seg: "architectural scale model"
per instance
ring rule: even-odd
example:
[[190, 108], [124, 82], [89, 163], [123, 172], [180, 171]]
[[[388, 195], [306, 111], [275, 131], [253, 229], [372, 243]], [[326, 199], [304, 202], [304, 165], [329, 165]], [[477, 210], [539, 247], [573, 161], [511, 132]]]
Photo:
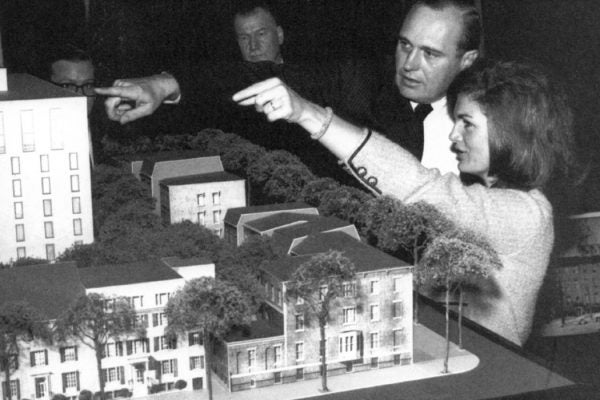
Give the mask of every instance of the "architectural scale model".
[[[103, 294], [106, 298], [127, 297], [137, 313], [140, 323], [146, 327], [146, 337], [132, 336], [109, 342], [104, 349], [102, 362], [102, 373], [105, 384], [105, 391], [111, 397], [117, 397], [120, 390], [127, 389], [136, 397], [147, 395], [154, 386], [162, 390], [171, 390], [179, 379], [187, 383], [186, 390], [200, 390], [205, 386], [204, 348], [199, 332], [191, 332], [172, 341], [165, 339], [166, 320], [164, 310], [170, 296], [188, 280], [201, 277], [214, 277], [214, 263], [200, 259], [181, 259], [173, 257], [162, 260], [84, 268], [77, 268], [74, 263], [59, 263], [44, 265], [29, 266], [0, 270], [0, 302], [25, 300], [39, 310], [50, 323], [82, 294], [93, 293]], [[5, 373], [0, 373], [3, 399], [9, 389], [15, 400], [23, 398], [50, 400], [54, 394], [62, 394], [74, 400], [83, 388], [94, 392], [99, 389], [98, 376], [94, 351], [84, 343], [72, 342], [49, 345], [35, 341], [24, 343], [21, 358], [12, 363], [10, 384], [5, 383]]]
[[7, 90], [0, 92], [0, 170], [3, 176], [0, 192], [0, 218], [3, 222], [0, 238], [0, 262], [9, 263], [17, 259], [29, 257], [53, 260], [66, 249], [77, 243], [93, 243], [93, 229], [90, 172], [90, 145], [88, 137], [86, 98], [26, 74], [8, 74]]

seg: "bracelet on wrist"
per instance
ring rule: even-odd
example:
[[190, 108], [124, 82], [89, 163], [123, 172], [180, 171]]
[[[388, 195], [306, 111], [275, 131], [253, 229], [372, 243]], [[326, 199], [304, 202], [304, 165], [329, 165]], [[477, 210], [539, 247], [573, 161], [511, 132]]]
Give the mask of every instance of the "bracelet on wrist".
[[314, 140], [318, 140], [325, 134], [331, 123], [333, 118], [333, 111], [331, 107], [325, 107], [326, 113], [326, 117], [319, 131], [315, 133], [312, 133], [310, 137]]

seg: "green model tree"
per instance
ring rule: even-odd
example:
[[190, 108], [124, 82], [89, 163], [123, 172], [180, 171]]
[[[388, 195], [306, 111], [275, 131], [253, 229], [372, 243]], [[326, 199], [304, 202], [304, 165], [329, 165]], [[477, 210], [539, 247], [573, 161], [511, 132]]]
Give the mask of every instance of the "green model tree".
[[9, 400], [13, 399], [10, 388], [10, 379], [12, 372], [18, 369], [18, 360], [20, 356], [23, 342], [30, 342], [38, 338], [43, 341], [50, 342], [52, 337], [47, 321], [43, 321], [41, 316], [36, 310], [26, 303], [20, 302], [9, 302], [0, 305], [0, 370], [4, 370], [5, 386], [4, 396]]
[[166, 314], [168, 322], [167, 335], [174, 335], [182, 334], [187, 331], [200, 329], [203, 334], [203, 341], [205, 348], [205, 354], [207, 381], [209, 400], [213, 399], [211, 375], [212, 338], [220, 339], [224, 337], [233, 326], [248, 324], [251, 316], [249, 310], [248, 301], [245, 295], [238, 290], [234, 285], [207, 277], [190, 280], [175, 295], [170, 298], [166, 308]]
[[297, 268], [293, 273], [287, 285], [287, 293], [290, 297], [303, 299], [304, 309], [308, 315], [316, 317], [319, 325], [320, 338], [321, 372], [322, 391], [328, 391], [327, 382], [327, 355], [325, 328], [335, 306], [336, 300], [344, 296], [344, 284], [352, 285], [354, 298], [356, 296], [355, 277], [355, 268], [352, 262], [338, 251], [331, 250], [325, 253], [316, 254]]
[[125, 298], [107, 298], [101, 294], [91, 293], [80, 297], [56, 321], [56, 331], [59, 342], [72, 338], [82, 342], [95, 351], [97, 370], [100, 388], [103, 399], [105, 383], [102, 374], [101, 362], [103, 355], [103, 349], [110, 339], [116, 339], [122, 336], [135, 333], [139, 336], [145, 336], [145, 329], [136, 326], [136, 312]]
[[483, 290], [494, 285], [490, 281], [490, 277], [493, 271], [501, 268], [501, 263], [494, 249], [485, 241], [471, 232], [464, 230], [456, 230], [435, 238], [428, 247], [423, 255], [421, 272], [419, 279], [424, 283], [441, 287], [445, 290], [446, 324], [445, 332], [446, 336], [446, 350], [443, 373], [447, 373], [450, 347], [449, 330], [449, 320], [450, 298], [454, 292], [458, 292], [459, 316], [458, 321], [459, 335], [459, 347], [462, 348], [462, 316], [465, 290]]

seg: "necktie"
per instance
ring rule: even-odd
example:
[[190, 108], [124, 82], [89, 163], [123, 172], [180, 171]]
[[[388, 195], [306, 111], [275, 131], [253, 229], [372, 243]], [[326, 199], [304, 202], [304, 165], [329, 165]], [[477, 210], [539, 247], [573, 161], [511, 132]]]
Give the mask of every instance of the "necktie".
[[415, 109], [414, 112], [417, 119], [419, 123], [419, 129], [422, 134], [423, 132], [423, 124], [424, 120], [427, 116], [432, 110], [432, 108], [430, 104], [418, 104]]

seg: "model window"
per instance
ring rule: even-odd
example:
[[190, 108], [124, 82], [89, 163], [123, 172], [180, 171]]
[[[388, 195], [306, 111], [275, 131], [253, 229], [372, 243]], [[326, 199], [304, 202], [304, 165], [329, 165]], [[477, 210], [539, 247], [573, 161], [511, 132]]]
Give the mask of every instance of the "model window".
[[68, 347], [62, 347], [60, 350], [61, 362], [76, 361], [77, 361], [78, 357], [77, 348], [76, 346], [70, 346]]
[[282, 347], [279, 345], [273, 347], [274, 351], [273, 355], [274, 359], [274, 366], [279, 366], [281, 365], [282, 357]]
[[177, 373], [177, 360], [175, 359], [170, 359], [172, 360], [167, 360], [161, 361], [161, 370], [162, 374], [172, 374], [176, 375]]
[[36, 366], [47, 365], [48, 361], [47, 350], [39, 350], [37, 351], [32, 351], [30, 354], [30, 360], [31, 366]]
[[49, 177], [43, 177], [42, 180], [42, 194], [51, 194], [51, 182]]
[[78, 218], [73, 220], [73, 227], [74, 235], [78, 236], [81, 235], [82, 235], [82, 220]]
[[213, 211], [213, 223], [216, 224], [220, 223], [221, 219], [221, 210], [215, 210], [217, 211]]
[[295, 330], [299, 331], [300, 330], [304, 330], [304, 315], [302, 314], [299, 314], [295, 315]]
[[393, 318], [400, 318], [404, 316], [404, 305], [402, 301], [396, 301], [392, 303], [392, 314]]
[[206, 212], [204, 211], [197, 213], [198, 224], [204, 226], [206, 223], [205, 219], [206, 217]]
[[356, 309], [353, 307], [343, 308], [343, 322], [344, 324], [355, 323], [356, 321]]
[[19, 157], [11, 157], [11, 170], [13, 175], [17, 175], [20, 174], [20, 161]]
[[371, 332], [370, 335], [370, 347], [371, 349], [375, 349], [379, 348], [379, 333], [377, 332]]
[[371, 321], [379, 321], [380, 319], [380, 309], [379, 304], [371, 304], [370, 307], [370, 317]]
[[80, 188], [79, 183], [79, 176], [77, 175], [71, 175], [71, 179], [70, 177], [71, 183], [71, 191], [74, 192], [79, 192]]
[[53, 222], [49, 221], [45, 221], [47, 222], [44, 222], [45, 236], [45, 238], [52, 238], [54, 237]]
[[204, 369], [204, 356], [193, 356], [195, 357], [190, 357], [190, 370], [199, 369]]
[[25, 234], [24, 225], [22, 224], [18, 224], [15, 226], [16, 232], [16, 241], [19, 242], [25, 241]]
[[256, 350], [254, 349], [249, 349], [247, 355], [248, 353], [248, 368], [252, 368], [255, 365], [256, 361]]
[[22, 219], [23, 217], [23, 203], [21, 202], [15, 202], [14, 205], [14, 213], [15, 219]]
[[49, 156], [45, 154], [41, 155], [40, 156], [40, 171], [43, 172], [49, 172]]
[[347, 282], [342, 284], [342, 292], [344, 297], [353, 297], [355, 292], [355, 284], [352, 282]]
[[205, 194], [203, 193], [197, 195], [197, 205], [200, 206], [205, 206]]
[[379, 292], [379, 280], [371, 280], [370, 283], [370, 294], [378, 294]]
[[304, 360], [304, 346], [303, 342], [299, 342], [295, 344], [295, 355], [296, 361], [300, 361]]
[[221, 192], [214, 192], [212, 195], [213, 203], [214, 205], [218, 205], [221, 204]]
[[50, 135], [51, 149], [55, 150], [64, 148], [64, 133], [63, 135], [64, 127], [64, 117], [62, 109], [55, 108], [50, 110]]
[[35, 135], [34, 131], [33, 110], [22, 110], [21, 113], [21, 128], [22, 144], [22, 148], [23, 152], [30, 152], [35, 150]]
[[20, 179], [16, 179], [12, 181], [13, 185], [13, 197], [21, 197], [22, 195], [21, 181]]
[[52, 216], [52, 200], [50, 199], [44, 199], [43, 202], [43, 210], [44, 216], [49, 217], [47, 216]]
[[79, 169], [78, 162], [78, 154], [76, 153], [69, 153], [69, 166], [71, 170], [75, 170]]
[[24, 247], [18, 247], [17, 250], [17, 259], [21, 259], [26, 258], [26, 248]]
[[54, 261], [56, 257], [55, 252], [55, 248], [54, 244], [47, 244], [46, 247], [46, 259], [49, 261]]
[[79, 385], [78, 380], [78, 373], [76, 372], [66, 372], [68, 373], [63, 373], [62, 376], [64, 387], [63, 391], [66, 391], [70, 389], [74, 389], [78, 390]]
[[80, 214], [81, 212], [81, 204], [80, 197], [73, 197], [72, 200], [72, 213], [75, 214]]

